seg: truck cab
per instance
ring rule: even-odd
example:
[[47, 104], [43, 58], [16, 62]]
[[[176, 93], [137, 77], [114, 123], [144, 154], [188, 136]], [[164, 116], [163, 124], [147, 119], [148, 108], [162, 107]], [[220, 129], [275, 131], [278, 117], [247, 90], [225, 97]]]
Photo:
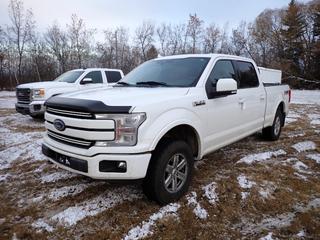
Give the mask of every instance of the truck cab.
[[15, 105], [16, 111], [23, 114], [27, 114], [34, 118], [43, 118], [44, 112], [44, 102], [49, 98], [64, 93], [79, 91], [86, 89], [95, 89], [103, 87], [110, 87], [120, 80], [124, 76], [122, 71], [118, 69], [98, 68], [89, 68], [85, 69], [75, 69], [64, 73], [52, 81], [38, 82], [18, 85], [16, 89], [17, 102]]

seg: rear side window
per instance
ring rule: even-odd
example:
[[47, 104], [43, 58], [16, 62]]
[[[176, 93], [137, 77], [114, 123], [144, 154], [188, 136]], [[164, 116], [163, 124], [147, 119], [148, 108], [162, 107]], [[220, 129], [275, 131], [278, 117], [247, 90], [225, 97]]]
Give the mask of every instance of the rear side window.
[[218, 80], [220, 79], [227, 78], [231, 78], [236, 79], [236, 77], [234, 69], [231, 61], [229, 60], [220, 60], [218, 61], [217, 61], [208, 79], [208, 82], [211, 82], [212, 85], [211, 86], [215, 87]]
[[84, 78], [90, 78], [92, 79], [92, 83], [103, 83], [102, 74], [101, 76], [101, 71], [91, 71], [93, 72], [89, 72]]
[[121, 72], [115, 71], [105, 71], [106, 76], [108, 81], [108, 83], [114, 83], [119, 81], [122, 77], [120, 73]]
[[239, 81], [239, 89], [247, 88], [258, 87], [259, 85], [259, 83], [257, 75], [254, 67], [252, 63], [248, 62], [240, 61], [236, 61], [237, 71], [238, 69]]

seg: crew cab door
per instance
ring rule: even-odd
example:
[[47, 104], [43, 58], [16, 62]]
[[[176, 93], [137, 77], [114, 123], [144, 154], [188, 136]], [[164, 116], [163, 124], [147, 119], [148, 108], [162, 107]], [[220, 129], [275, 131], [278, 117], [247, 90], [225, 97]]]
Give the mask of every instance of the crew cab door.
[[[93, 70], [95, 71], [91, 71], [85, 75], [84, 76], [80, 81], [79, 89], [85, 89], [98, 88], [103, 86], [104, 85], [103, 80], [102, 72], [99, 70]], [[86, 82], [86, 79], [90, 79], [93, 81], [89, 82]]]
[[208, 99], [207, 102], [206, 135], [204, 143], [205, 144], [204, 149], [205, 154], [210, 152], [233, 141], [241, 132], [241, 127], [244, 123], [241, 116], [242, 111], [239, 106], [239, 93], [222, 96], [217, 95], [214, 93], [218, 80], [223, 82], [223, 79], [237, 79], [237, 74], [232, 62], [232, 60], [227, 60], [223, 59], [216, 62], [207, 80], [205, 88]]
[[120, 72], [118, 71], [110, 70], [106, 70], [108, 71], [104, 71], [104, 73], [106, 77], [107, 81], [110, 84], [108, 85], [113, 85], [117, 83], [120, 79], [121, 81], [122, 76]]
[[256, 70], [254, 66], [251, 62], [243, 61], [233, 61], [234, 65], [236, 69], [238, 76], [238, 106], [240, 109], [241, 113], [239, 116], [241, 124], [241, 131], [243, 134], [250, 135], [250, 134], [259, 131], [263, 127], [265, 111], [266, 101], [266, 93], [263, 84], [259, 82], [258, 76]]

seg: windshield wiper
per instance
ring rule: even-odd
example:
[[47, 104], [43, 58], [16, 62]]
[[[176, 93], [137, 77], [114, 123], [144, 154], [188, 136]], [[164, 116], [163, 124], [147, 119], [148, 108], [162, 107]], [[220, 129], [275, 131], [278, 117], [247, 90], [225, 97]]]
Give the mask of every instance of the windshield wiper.
[[126, 82], [120, 81], [119, 82], [118, 81], [116, 85], [120, 85], [131, 86], [135, 86], [132, 84], [130, 84]]
[[136, 82], [136, 85], [142, 85], [157, 86], [168, 86], [168, 84], [164, 82], [148, 81], [142, 81], [140, 82]]

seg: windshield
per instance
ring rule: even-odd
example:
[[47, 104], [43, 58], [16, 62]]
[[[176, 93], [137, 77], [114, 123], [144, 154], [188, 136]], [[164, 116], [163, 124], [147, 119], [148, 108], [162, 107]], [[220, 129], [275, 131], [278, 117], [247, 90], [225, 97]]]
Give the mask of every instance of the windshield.
[[202, 73], [209, 62], [210, 58], [196, 57], [188, 57], [190, 58], [171, 59], [153, 60], [146, 62], [138, 67], [132, 71], [127, 75], [122, 80], [118, 82], [118, 85], [125, 86], [157, 86], [180, 87], [190, 87], [196, 85]]
[[55, 79], [54, 81], [58, 82], [62, 82], [73, 83], [78, 79], [80, 75], [84, 73], [84, 71], [69, 71], [67, 72], [66, 72]]

